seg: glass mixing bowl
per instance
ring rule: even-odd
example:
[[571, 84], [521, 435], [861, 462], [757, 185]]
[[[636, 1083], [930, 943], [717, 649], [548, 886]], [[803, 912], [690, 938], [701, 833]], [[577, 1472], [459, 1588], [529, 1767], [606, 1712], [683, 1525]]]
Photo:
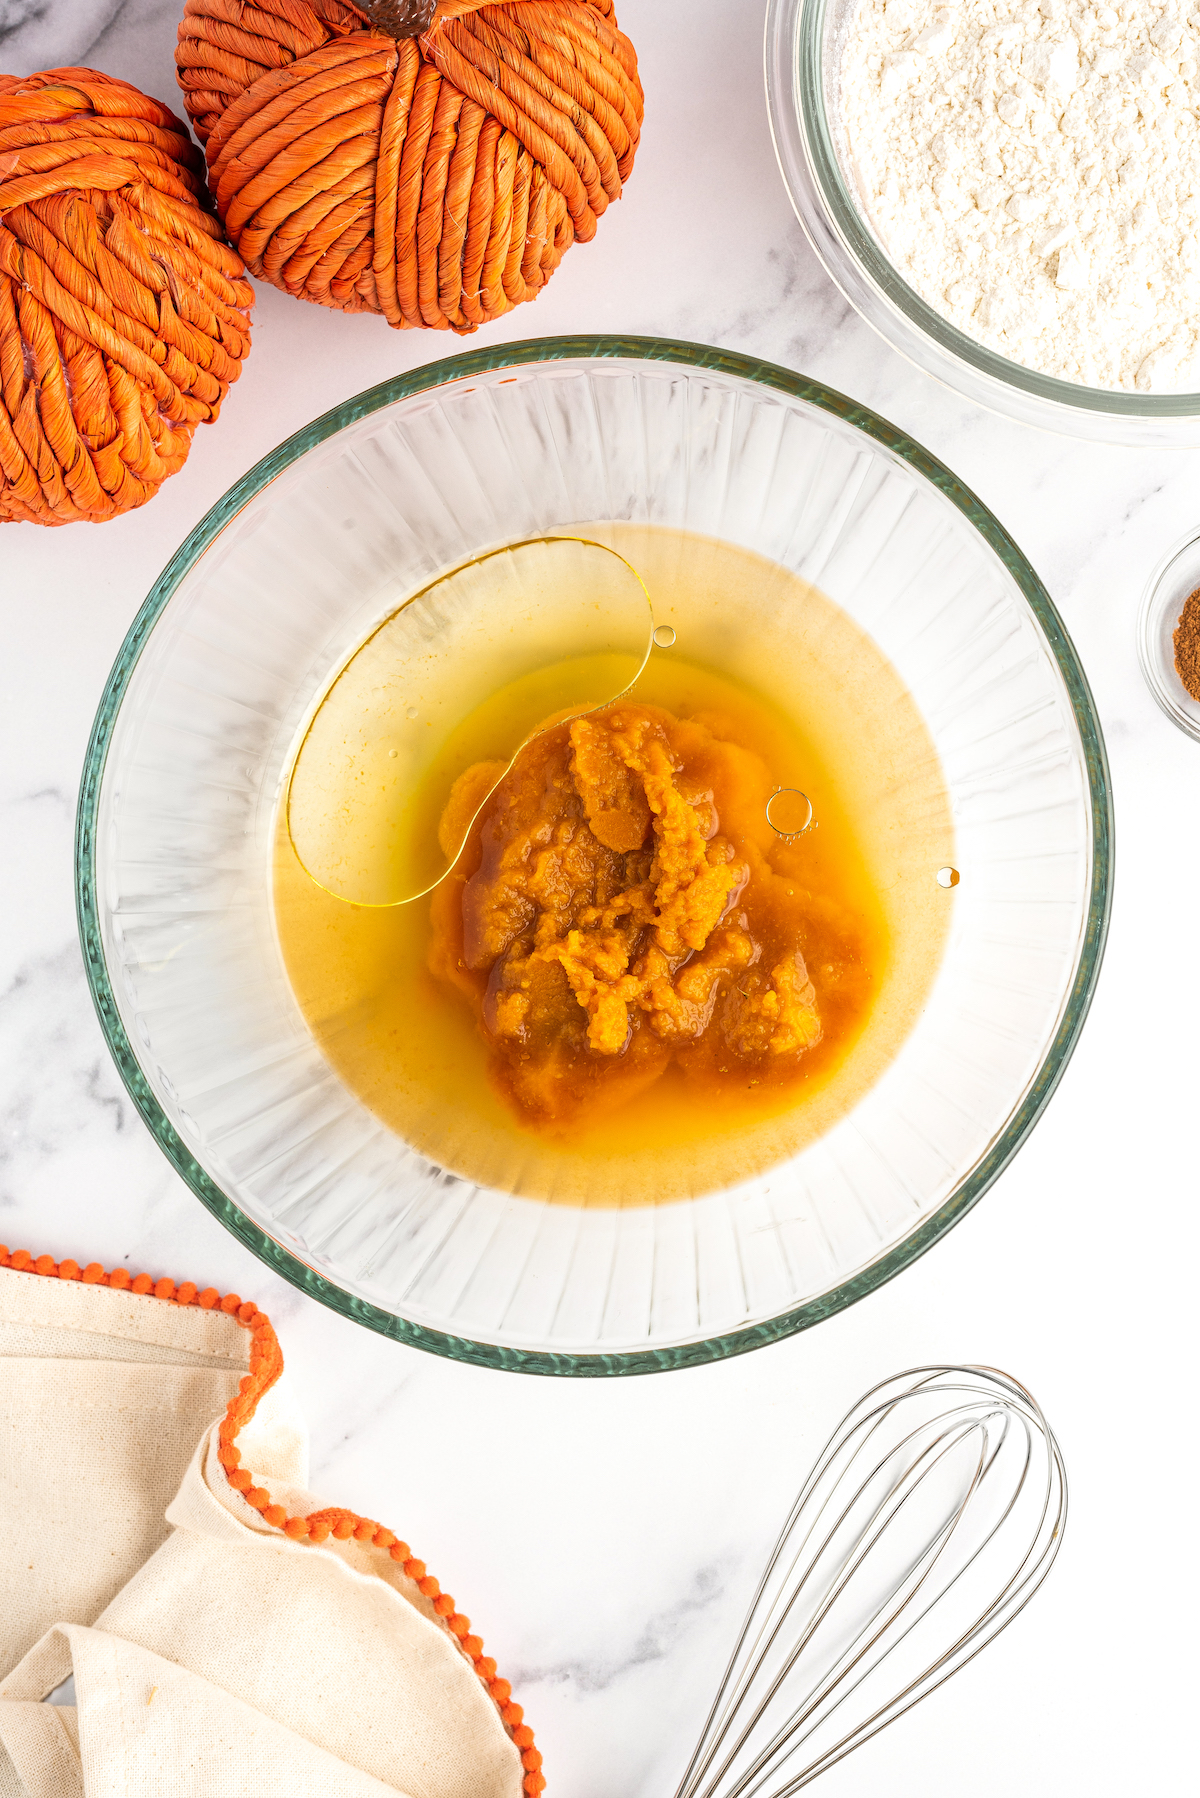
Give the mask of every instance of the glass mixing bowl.
[[980, 405], [1029, 425], [1102, 442], [1138, 446], [1181, 446], [1200, 442], [1200, 394], [1141, 394], [1094, 389], [1042, 375], [975, 342], [938, 313], [898, 273], [863, 216], [847, 175], [839, 95], [839, 73], [846, 29], [859, 0], [768, 0], [765, 30], [765, 77], [769, 118], [780, 168], [797, 216], [826, 271], [858, 312], [888, 343], [917, 366]]
[[[88, 751], [78, 819], [77, 886], [83, 950], [100, 1019], [128, 1090], [173, 1164], [212, 1213], [277, 1271], [332, 1308], [399, 1339], [460, 1359], [528, 1371], [595, 1375], [671, 1368], [748, 1349], [815, 1323], [890, 1278], [938, 1239], [985, 1191], [1024, 1139], [1053, 1091], [1084, 1020], [1100, 965], [1110, 896], [1111, 816], [1104, 746], [1082, 668], [1040, 581], [998, 522], [937, 460], [870, 412], [801, 376], [714, 349], [651, 340], [583, 338], [498, 346], [419, 369], [349, 401], [289, 440], [238, 483], [183, 544], [141, 609], [111, 674]], [[271, 851], [282, 785], [308, 715], [332, 672], [403, 596], [486, 548], [605, 518], [680, 528], [753, 551], [818, 586], [879, 644], [912, 694], [939, 754], [953, 810], [958, 872], [952, 928], [938, 977], [898, 1056], [848, 1115], [791, 1160], [731, 1189], [660, 1205], [571, 1207], [480, 1187], [418, 1155], [345, 1088], [317, 1049], [286, 980], [271, 908]]]

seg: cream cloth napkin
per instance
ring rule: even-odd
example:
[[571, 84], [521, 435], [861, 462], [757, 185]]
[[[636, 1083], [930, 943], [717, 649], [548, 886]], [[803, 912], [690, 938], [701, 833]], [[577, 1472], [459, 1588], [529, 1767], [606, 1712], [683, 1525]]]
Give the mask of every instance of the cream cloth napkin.
[[[429, 1599], [386, 1551], [357, 1540], [295, 1541], [271, 1524], [228, 1482], [218, 1430], [222, 1413], [248, 1378], [250, 1338], [233, 1316], [2, 1266], [0, 1292], [0, 1798], [192, 1798], [242, 1788], [261, 1798], [525, 1798], [529, 1760], [505, 1725], [495, 1697]], [[322, 1507], [307, 1491], [305, 1429], [283, 1375], [235, 1437], [242, 1465], [290, 1517], [309, 1518]], [[73, 1673], [76, 1708], [40, 1702]]]

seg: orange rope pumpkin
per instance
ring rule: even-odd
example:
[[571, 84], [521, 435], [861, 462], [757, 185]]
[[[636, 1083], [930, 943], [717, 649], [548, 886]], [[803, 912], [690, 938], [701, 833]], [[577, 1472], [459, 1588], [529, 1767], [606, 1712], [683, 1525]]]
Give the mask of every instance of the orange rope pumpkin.
[[410, 12], [416, 29], [433, 8], [411, 0], [187, 0], [175, 58], [189, 116], [205, 148], [217, 208], [251, 272], [294, 295], [343, 310], [380, 312], [397, 328], [424, 326], [468, 333], [538, 294], [575, 238], [589, 240], [606, 205], [620, 195], [638, 144], [644, 102], [633, 47], [617, 28], [611, 0], [441, 0], [420, 37], [397, 36]]
[[91, 70], [66, 68], [22, 78], [0, 75], [0, 521], [32, 520], [45, 524], [106, 520], [143, 504], [186, 459], [196, 424], [214, 419], [248, 349], [252, 288], [205, 202], [202, 159], [174, 114], [125, 83]]

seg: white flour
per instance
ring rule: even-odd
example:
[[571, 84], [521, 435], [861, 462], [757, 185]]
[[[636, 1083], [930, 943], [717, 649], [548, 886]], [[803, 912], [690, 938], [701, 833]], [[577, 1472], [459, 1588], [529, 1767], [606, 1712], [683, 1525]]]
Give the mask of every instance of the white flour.
[[1141, 391], [1186, 391], [1200, 387], [1200, 81], [1196, 78], [1200, 15], [1138, 0], [1092, 5], [1083, 0], [965, 0], [951, 7], [920, 0], [859, 0], [844, 48], [841, 98], [850, 162], [871, 224], [901, 274], [932, 306], [972, 338], [1027, 366], [1081, 384]]

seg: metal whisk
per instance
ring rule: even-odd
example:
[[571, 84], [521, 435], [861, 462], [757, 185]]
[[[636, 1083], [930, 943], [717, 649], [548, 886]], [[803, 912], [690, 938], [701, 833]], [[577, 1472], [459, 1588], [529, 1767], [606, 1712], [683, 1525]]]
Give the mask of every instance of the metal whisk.
[[847, 1414], [822, 1452], [774, 1547], [677, 1798], [788, 1798], [926, 1697], [990, 1643], [1027, 1604], [1051, 1568], [1066, 1524], [1067, 1492], [1062, 1453], [1036, 1402], [1023, 1386], [994, 1368], [945, 1366], [907, 1370], [872, 1389]]

